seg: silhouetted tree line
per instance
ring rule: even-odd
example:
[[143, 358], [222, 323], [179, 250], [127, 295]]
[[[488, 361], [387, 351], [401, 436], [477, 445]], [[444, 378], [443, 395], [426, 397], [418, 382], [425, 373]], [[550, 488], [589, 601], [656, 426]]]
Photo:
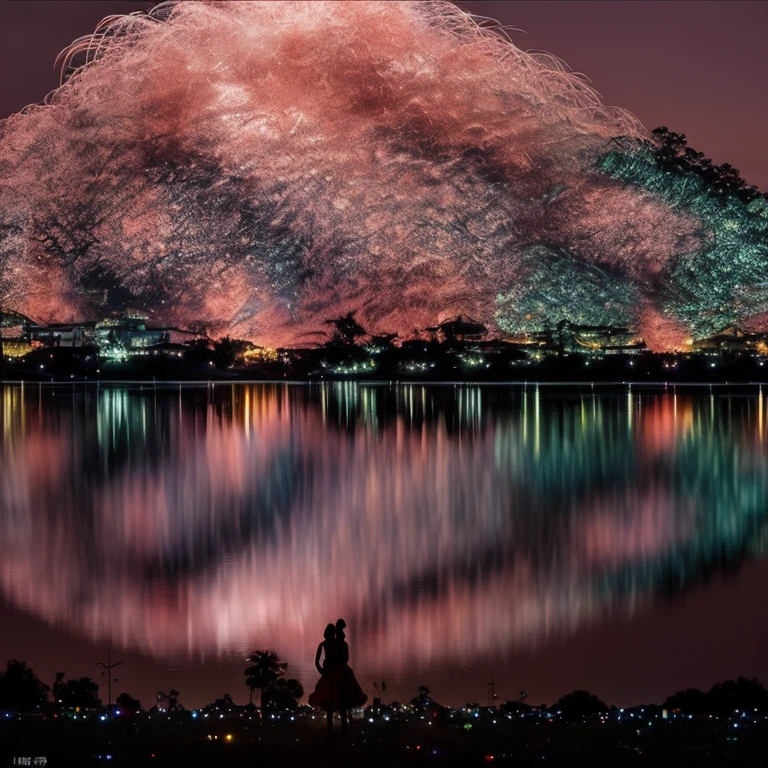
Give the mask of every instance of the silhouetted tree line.
[[101, 706], [101, 701], [98, 696], [99, 685], [89, 677], [65, 680], [65, 673], [59, 672], [56, 676], [52, 690], [53, 700], [65, 707], [88, 709], [93, 709]]
[[167, 693], [161, 690], [157, 692], [156, 696], [157, 704], [157, 708], [173, 713], [182, 710], [183, 708], [179, 700], [180, 695], [179, 691], [175, 689], [172, 689]]
[[[0, 674], [0, 711], [38, 712], [48, 705], [85, 709], [97, 709], [103, 705], [98, 696], [99, 685], [89, 677], [65, 679], [64, 673], [58, 673], [51, 687], [43, 683], [25, 662], [13, 658], [7, 662], [5, 671]], [[708, 691], [692, 688], [678, 691], [663, 702], [662, 706], [672, 712], [679, 711], [685, 714], [728, 716], [740, 711], [768, 713], [768, 690], [755, 678], [738, 677], [715, 685]], [[296, 709], [304, 692], [300, 681], [284, 677], [287, 666], [273, 650], [253, 652], [248, 658], [249, 665], [245, 672], [245, 682], [251, 693], [251, 708], [253, 690], [261, 690], [262, 709]], [[537, 709], [559, 714], [563, 719], [577, 722], [610, 711], [610, 707], [594, 694], [584, 690], [576, 690], [565, 695], [548, 709], [544, 704], [534, 708], [524, 702], [528, 695], [521, 691], [519, 699], [501, 705], [501, 711], [517, 714]], [[447, 709], [434, 700], [427, 686], [419, 686], [417, 695], [409, 703], [418, 711], [439, 713]], [[185, 711], [179, 700], [180, 692], [172, 688], [168, 693], [158, 692], [156, 706], [151, 709], [172, 713]], [[229, 714], [240, 709], [228, 692], [207, 706], [203, 710]], [[127, 693], [121, 693], [116, 700], [117, 707], [130, 714], [141, 711], [141, 702]], [[480, 709], [480, 705], [469, 702], [466, 707]], [[375, 699], [375, 706], [381, 707], [381, 699]], [[395, 702], [389, 707], [396, 708], [400, 705]]]
[[141, 701], [124, 692], [117, 696], [116, 701], [116, 705], [122, 710], [134, 713], [141, 710]]
[[0, 709], [5, 710], [11, 709], [27, 712], [34, 711], [43, 705], [48, 699], [49, 687], [40, 681], [31, 668], [27, 667], [26, 662], [11, 658], [7, 663], [5, 672], [0, 675]]
[[[12, 659], [7, 662], [5, 671], [0, 674], [0, 711], [39, 712], [46, 708], [67, 708], [89, 710], [102, 708], [102, 702], [98, 695], [99, 684], [89, 677], [65, 679], [65, 673], [58, 672], [51, 687], [41, 681], [32, 669], [23, 661]], [[249, 665], [245, 672], [245, 682], [251, 692], [251, 701], [249, 707], [253, 707], [253, 690], [260, 690], [262, 709], [297, 709], [304, 694], [303, 687], [298, 680], [284, 677], [288, 664], [280, 659], [276, 652], [267, 650], [253, 652], [248, 658]], [[171, 689], [167, 691], [159, 690], [156, 695], [156, 703], [149, 711], [159, 711], [173, 715], [185, 712], [178, 689]], [[125, 691], [116, 697], [116, 708], [132, 714], [141, 711], [141, 702]], [[205, 707], [204, 711], [215, 710], [221, 713], [233, 712], [239, 709], [228, 692], [221, 697]]]
[[558, 701], [551, 709], [556, 712], [560, 712], [563, 719], [576, 722], [583, 719], [593, 717], [601, 713], [607, 712], [609, 709], [608, 705], [600, 699], [596, 695], [584, 690], [576, 690], [562, 697]]
[[733, 714], [735, 710], [752, 712], [756, 709], [765, 712], [768, 708], [768, 690], [755, 678], [739, 677], [735, 680], [730, 680], [714, 685], [708, 692], [693, 688], [689, 688], [677, 692], [665, 700], [663, 706], [670, 710], [679, 710], [687, 714], [701, 714], [726, 715]]
[[[515, 715], [528, 714], [534, 711], [556, 714], [562, 719], [574, 722], [579, 722], [609, 711], [611, 707], [595, 695], [585, 690], [576, 690], [563, 696], [554, 705], [547, 707], [545, 703], [535, 706], [524, 703], [529, 694], [521, 690], [517, 701], [510, 700], [502, 704], [499, 709], [502, 713]], [[411, 708], [417, 712], [433, 717], [452, 716], [452, 710], [436, 701], [428, 687], [420, 685], [416, 696], [409, 701]], [[375, 698], [372, 705], [366, 709], [372, 713], [383, 710], [396, 712], [400, 704], [396, 702], [387, 706], [383, 705], [380, 698]], [[482, 712], [486, 708], [476, 702], [466, 702], [465, 709], [471, 712]]]
[[250, 704], [253, 704], [253, 692], [258, 689], [261, 693], [261, 708], [290, 709], [296, 709], [304, 692], [301, 683], [295, 679], [286, 679], [285, 674], [288, 664], [280, 659], [277, 653], [272, 650], [260, 650], [254, 652], [247, 657], [248, 666], [245, 671], [245, 683], [250, 691]]
[[25, 661], [12, 659], [7, 662], [5, 671], [0, 676], [0, 710], [15, 710], [23, 712], [38, 711], [49, 702], [49, 697], [53, 698], [53, 703], [66, 707], [90, 709], [102, 706], [98, 695], [99, 685], [90, 678], [84, 677], [65, 680], [65, 673], [61, 672], [57, 673], [52, 686], [43, 683]]
[[728, 163], [717, 165], [702, 153], [688, 146], [685, 134], [673, 132], [663, 125], [651, 131], [658, 142], [653, 151], [660, 169], [680, 173], [692, 173], [698, 176], [712, 189], [722, 194], [733, 195], [746, 203], [762, 195], [755, 186], [750, 185], [741, 177], [739, 169]]
[[[739, 711], [768, 713], [768, 690], [756, 678], [748, 679], [740, 677], [735, 680], [729, 680], [715, 685], [707, 692], [692, 688], [679, 691], [666, 699], [662, 705], [646, 704], [646, 708], [659, 710], [663, 707], [673, 712], [678, 711], [684, 714], [732, 716]], [[543, 703], [534, 707], [525, 702], [529, 695], [524, 691], [520, 691], [519, 699], [506, 701], [498, 708], [502, 713], [518, 716], [536, 711], [556, 715], [565, 721], [580, 722], [616, 710], [616, 706], [610, 706], [596, 695], [586, 690], [575, 690], [566, 694], [550, 707]], [[436, 702], [427, 686], [419, 686], [417, 695], [409, 701], [414, 710], [436, 716], [449, 713], [450, 709]], [[373, 713], [377, 709], [397, 710], [399, 702], [385, 707], [379, 699], [374, 699], [374, 704], [367, 709]], [[465, 709], [480, 711], [486, 709], [477, 702], [466, 702]]]

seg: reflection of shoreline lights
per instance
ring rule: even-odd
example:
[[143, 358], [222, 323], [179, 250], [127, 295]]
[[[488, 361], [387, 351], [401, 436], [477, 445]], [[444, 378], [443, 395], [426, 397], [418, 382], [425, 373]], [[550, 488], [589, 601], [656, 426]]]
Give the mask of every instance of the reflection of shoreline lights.
[[345, 383], [318, 387], [224, 386], [208, 392], [73, 391], [64, 398], [45, 389], [5, 387], [2, 392], [0, 584], [11, 601], [48, 619], [157, 654], [213, 654], [247, 650], [255, 639], [278, 645], [289, 658], [305, 659], [329, 614], [347, 615], [356, 629], [357, 666], [393, 669], [536, 642], [568, 632], [611, 609], [628, 610], [663, 586], [671, 573], [676, 586], [686, 586], [719, 563], [722, 551], [735, 561], [752, 547], [763, 524], [768, 495], [766, 459], [752, 433], [763, 400], [644, 394], [577, 395], [563, 401], [538, 388], [523, 391], [500, 388], [361, 387]]

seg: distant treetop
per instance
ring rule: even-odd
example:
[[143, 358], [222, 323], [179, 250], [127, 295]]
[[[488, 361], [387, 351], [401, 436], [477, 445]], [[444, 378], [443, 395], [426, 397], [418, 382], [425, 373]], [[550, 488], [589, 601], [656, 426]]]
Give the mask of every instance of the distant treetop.
[[685, 134], [670, 131], [665, 125], [654, 129], [652, 133], [657, 142], [654, 152], [657, 162], [662, 169], [681, 173], [690, 172], [695, 174], [720, 193], [734, 195], [746, 203], [760, 196], [760, 191], [754, 186], [749, 185], [741, 176], [739, 170], [728, 163], [717, 165], [702, 153], [688, 146]]

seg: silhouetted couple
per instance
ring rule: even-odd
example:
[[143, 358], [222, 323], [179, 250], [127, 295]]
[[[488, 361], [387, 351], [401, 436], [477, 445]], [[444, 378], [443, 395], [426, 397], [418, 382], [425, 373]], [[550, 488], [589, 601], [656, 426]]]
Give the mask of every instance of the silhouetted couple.
[[[324, 632], [324, 640], [318, 646], [315, 659], [315, 665], [321, 677], [314, 691], [309, 697], [309, 704], [326, 710], [328, 731], [332, 732], [333, 716], [334, 711], [340, 712], [343, 738], [348, 736], [350, 724], [350, 710], [363, 705], [368, 698], [359, 685], [349, 664], [349, 650], [344, 631], [346, 624], [342, 618], [334, 624], [328, 624]], [[319, 663], [322, 655], [323, 665]]]

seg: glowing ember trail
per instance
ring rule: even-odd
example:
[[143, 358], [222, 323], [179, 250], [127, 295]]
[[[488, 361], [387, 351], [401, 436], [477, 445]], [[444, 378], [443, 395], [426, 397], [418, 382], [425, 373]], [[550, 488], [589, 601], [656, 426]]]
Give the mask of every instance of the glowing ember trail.
[[282, 345], [299, 341], [330, 316], [355, 309], [367, 329], [406, 333], [462, 311], [508, 333], [551, 326], [563, 317], [581, 323], [636, 323], [654, 348], [676, 347], [689, 332], [766, 314], [768, 302], [759, 287], [768, 264], [765, 209], [718, 208], [689, 180], [671, 182], [643, 159], [649, 154], [646, 131], [627, 111], [603, 106], [591, 88], [549, 56], [526, 54], [449, 3], [237, 3], [192, 2], [157, 6], [151, 13], [111, 18], [65, 53], [62, 66], [72, 76], [42, 105], [5, 120], [0, 130], [0, 302], [43, 322], [75, 315], [94, 318], [114, 310], [141, 309], [160, 321]]

